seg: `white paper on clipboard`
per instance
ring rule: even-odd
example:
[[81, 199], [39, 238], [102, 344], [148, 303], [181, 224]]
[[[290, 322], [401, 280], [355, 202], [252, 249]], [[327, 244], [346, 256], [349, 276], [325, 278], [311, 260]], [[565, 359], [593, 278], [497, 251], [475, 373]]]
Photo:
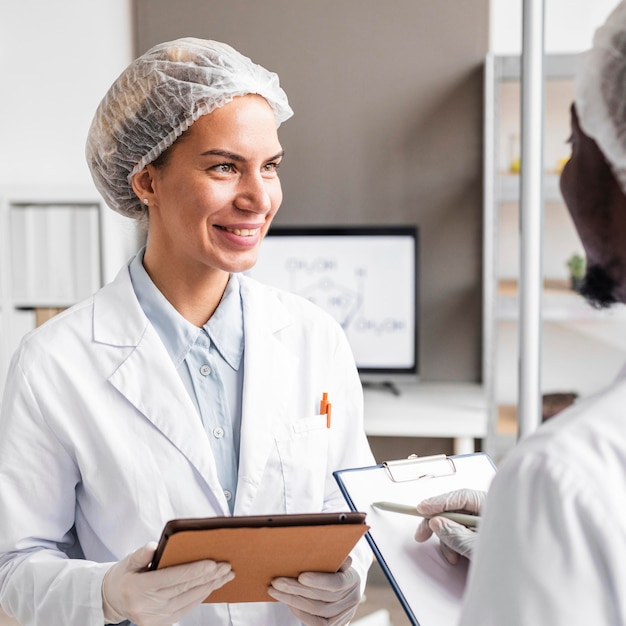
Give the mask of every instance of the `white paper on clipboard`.
[[468, 568], [468, 561], [462, 558], [457, 565], [450, 565], [442, 556], [439, 549], [439, 540], [433, 536], [425, 543], [417, 543], [414, 539], [415, 530], [421, 521], [419, 517], [376, 509], [371, 504], [377, 501], [390, 501], [414, 506], [424, 498], [462, 488], [487, 490], [495, 473], [495, 465], [488, 455], [481, 453], [467, 455], [420, 457], [388, 462], [375, 466], [335, 471], [334, 475], [351, 509], [365, 512], [370, 529], [366, 537], [413, 626], [453, 626], [458, 623]]

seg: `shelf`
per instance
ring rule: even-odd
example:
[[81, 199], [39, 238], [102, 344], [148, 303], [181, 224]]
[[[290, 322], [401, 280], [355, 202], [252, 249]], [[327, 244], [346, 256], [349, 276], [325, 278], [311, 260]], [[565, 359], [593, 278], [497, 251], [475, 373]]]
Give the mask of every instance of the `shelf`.
[[[518, 202], [520, 194], [520, 176], [516, 174], [501, 173], [497, 175], [495, 182], [495, 198], [496, 202]], [[547, 172], [544, 176], [543, 194], [545, 202], [563, 202], [559, 186], [560, 174], [553, 172]]]
[[[549, 54], [544, 57], [544, 75], [548, 80], [571, 79], [574, 70], [581, 62], [583, 54], [563, 53], [565, 54]], [[521, 60], [519, 55], [499, 55], [494, 57], [495, 73], [496, 80], [501, 81], [519, 81], [521, 74]]]
[[103, 203], [93, 188], [50, 186], [41, 187], [27, 186], [0, 186], [0, 310], [2, 317], [2, 329], [0, 333], [0, 397], [3, 392], [3, 385], [11, 358], [22, 336], [53, 314], [41, 308], [64, 308], [92, 294], [102, 283], [102, 229], [101, 210]]
[[34, 309], [35, 315], [35, 324], [37, 327], [41, 325], [56, 315], [64, 311], [66, 307], [42, 307]]
[[[521, 105], [521, 62], [519, 55], [505, 56], [488, 55], [485, 64], [484, 118], [483, 283], [483, 381], [487, 393], [489, 429], [483, 449], [494, 457], [503, 456], [516, 444], [517, 420], [515, 402], [519, 393], [520, 323], [520, 300], [517, 281], [519, 277], [522, 245], [520, 234], [521, 210], [520, 196], [521, 186], [520, 176], [508, 167], [519, 156], [522, 142]], [[603, 310], [596, 309], [569, 287], [567, 261], [574, 252], [582, 253], [583, 248], [560, 193], [560, 171], [569, 151], [564, 143], [570, 127], [569, 111], [574, 92], [574, 77], [584, 55], [545, 55], [544, 75], [545, 79], [542, 194], [543, 216], [543, 238], [534, 244], [543, 254], [543, 271], [550, 279], [545, 280], [541, 294], [541, 382], [546, 392], [575, 390], [582, 395], [594, 393], [600, 384], [611, 376], [617, 359], [622, 360], [626, 308], [622, 305]], [[593, 372], [586, 366], [593, 362]]]
[[517, 435], [517, 407], [514, 405], [507, 405], [498, 405], [498, 413], [496, 425], [496, 432], [500, 435]]
[[[564, 393], [552, 393], [544, 394], [542, 400], [542, 420], [545, 421], [553, 417], [563, 410], [569, 407], [577, 399], [577, 394], [570, 392]], [[518, 428], [517, 411], [517, 406], [512, 404], [498, 404], [497, 411], [496, 434], [509, 436], [512, 435], [517, 435]]]
[[[626, 320], [626, 306], [616, 306], [609, 309], [598, 310], [589, 305], [581, 295], [569, 288], [567, 281], [545, 279], [542, 301], [542, 317], [544, 321], [564, 322], [569, 321], [591, 321]], [[519, 316], [519, 302], [517, 281], [512, 279], [501, 279], [498, 284], [498, 289], [496, 303], [496, 319], [500, 321], [516, 321]]]

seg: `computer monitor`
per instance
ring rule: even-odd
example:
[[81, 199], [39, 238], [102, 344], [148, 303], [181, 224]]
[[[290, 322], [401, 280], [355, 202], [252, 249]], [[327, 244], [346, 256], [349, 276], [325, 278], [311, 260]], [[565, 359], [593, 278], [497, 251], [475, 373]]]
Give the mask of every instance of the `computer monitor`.
[[419, 326], [418, 303], [418, 227], [414, 225], [388, 226], [283, 226], [273, 225], [261, 246], [258, 262], [247, 274], [261, 282], [300, 294], [329, 312], [342, 325], [352, 350], [363, 383], [390, 384], [418, 379], [418, 334]]

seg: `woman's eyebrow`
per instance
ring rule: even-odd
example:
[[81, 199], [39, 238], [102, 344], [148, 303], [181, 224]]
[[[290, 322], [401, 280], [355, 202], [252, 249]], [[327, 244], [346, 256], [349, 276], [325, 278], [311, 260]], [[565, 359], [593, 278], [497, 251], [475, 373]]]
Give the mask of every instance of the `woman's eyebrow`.
[[[219, 156], [231, 160], [239, 162], [246, 161], [242, 156], [228, 151], [217, 149], [213, 149], [201, 153], [201, 156]], [[267, 162], [276, 160], [283, 157], [285, 153], [283, 149], [277, 154], [266, 159]]]
[[283, 150], [266, 160], [268, 161], [272, 161], [280, 159], [284, 157], [285, 153], [285, 151]]
[[201, 156], [208, 156], [212, 155], [216, 156], [220, 156], [230, 160], [238, 161], [240, 162], [246, 160], [241, 156], [231, 152], [217, 149], [212, 149], [214, 150], [209, 150], [201, 153]]

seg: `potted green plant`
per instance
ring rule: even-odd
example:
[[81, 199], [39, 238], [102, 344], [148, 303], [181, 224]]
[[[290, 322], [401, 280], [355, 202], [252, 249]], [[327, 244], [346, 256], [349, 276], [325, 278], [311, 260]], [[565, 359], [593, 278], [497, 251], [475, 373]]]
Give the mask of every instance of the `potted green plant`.
[[568, 259], [567, 264], [570, 274], [570, 282], [571, 288], [575, 291], [579, 291], [582, 285], [582, 282], [585, 275], [586, 267], [586, 261], [584, 257], [576, 253]]

